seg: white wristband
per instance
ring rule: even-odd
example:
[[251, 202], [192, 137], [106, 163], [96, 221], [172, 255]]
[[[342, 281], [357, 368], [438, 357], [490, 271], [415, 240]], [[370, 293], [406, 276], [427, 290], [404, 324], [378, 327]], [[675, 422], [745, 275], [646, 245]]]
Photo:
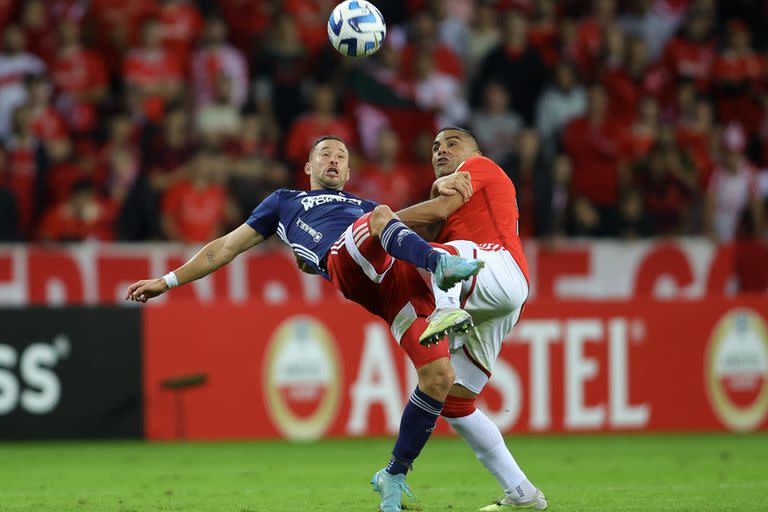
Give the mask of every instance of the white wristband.
[[171, 289], [178, 286], [179, 285], [178, 280], [174, 272], [170, 272], [163, 276], [163, 280], [164, 280], [169, 289]]

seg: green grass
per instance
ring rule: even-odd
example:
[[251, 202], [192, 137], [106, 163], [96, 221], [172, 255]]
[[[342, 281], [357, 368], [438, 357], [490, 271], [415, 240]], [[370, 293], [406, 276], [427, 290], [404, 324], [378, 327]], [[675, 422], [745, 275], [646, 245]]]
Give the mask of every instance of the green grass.
[[[38, 512], [89, 511], [210, 511], [257, 512], [308, 511], [351, 512], [376, 510], [376, 496], [368, 484], [371, 474], [385, 463], [393, 440], [377, 439], [369, 440], [337, 440], [306, 444], [271, 442], [173, 443], [163, 444], [138, 442], [0, 443], [0, 511]], [[768, 436], [764, 434], [745, 435], [583, 436], [509, 436], [506, 442], [530, 477], [548, 496], [552, 511], [705, 511], [768, 510]], [[421, 501], [423, 511], [472, 511], [491, 502], [500, 489], [460, 439], [433, 438], [407, 479]]]

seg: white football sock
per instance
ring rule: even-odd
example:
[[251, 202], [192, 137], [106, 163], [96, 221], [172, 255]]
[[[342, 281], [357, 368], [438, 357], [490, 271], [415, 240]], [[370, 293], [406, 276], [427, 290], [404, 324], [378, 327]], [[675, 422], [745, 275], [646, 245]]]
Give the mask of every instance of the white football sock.
[[483, 413], [479, 410], [475, 410], [471, 415], [458, 418], [443, 417], [451, 426], [469, 445], [475, 453], [477, 458], [498, 481], [507, 495], [515, 501], [524, 502], [532, 500], [536, 493], [536, 489], [530, 482], [506, 446], [501, 433], [494, 423]]
[[455, 308], [460, 308], [460, 298], [462, 283], [458, 283], [452, 287], [447, 291], [442, 290], [436, 286], [434, 275], [432, 277], [432, 287], [435, 298], [436, 305], [436, 309]]

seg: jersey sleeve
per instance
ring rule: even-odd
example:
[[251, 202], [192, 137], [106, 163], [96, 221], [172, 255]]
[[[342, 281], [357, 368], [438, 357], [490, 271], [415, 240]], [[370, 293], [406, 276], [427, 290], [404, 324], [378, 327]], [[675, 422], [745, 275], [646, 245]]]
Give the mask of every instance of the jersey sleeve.
[[470, 174], [473, 191], [475, 193], [494, 182], [498, 181], [501, 176], [505, 174], [498, 165], [488, 158], [482, 157], [473, 157], [462, 163], [456, 170], [460, 172], [467, 172]]
[[245, 222], [266, 239], [273, 235], [277, 230], [279, 219], [279, 212], [280, 190], [278, 190], [269, 195], [263, 202], [256, 207]]

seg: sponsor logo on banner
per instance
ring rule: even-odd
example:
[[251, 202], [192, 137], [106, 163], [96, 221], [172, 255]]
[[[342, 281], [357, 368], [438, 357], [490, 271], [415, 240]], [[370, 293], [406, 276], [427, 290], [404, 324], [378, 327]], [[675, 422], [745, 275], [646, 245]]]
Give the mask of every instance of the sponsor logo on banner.
[[264, 390], [267, 409], [274, 423], [286, 438], [298, 440], [316, 439], [323, 436], [336, 416], [340, 399], [341, 364], [334, 339], [324, 325], [310, 316], [296, 316], [289, 318], [277, 327], [269, 343], [264, 364], [265, 385]]
[[710, 340], [705, 363], [706, 381], [707, 389], [711, 404], [718, 418], [730, 429], [738, 431], [749, 431], [758, 427], [765, 419], [768, 412], [768, 330], [765, 319], [759, 314], [749, 309], [733, 309], [724, 315], [714, 328]]

